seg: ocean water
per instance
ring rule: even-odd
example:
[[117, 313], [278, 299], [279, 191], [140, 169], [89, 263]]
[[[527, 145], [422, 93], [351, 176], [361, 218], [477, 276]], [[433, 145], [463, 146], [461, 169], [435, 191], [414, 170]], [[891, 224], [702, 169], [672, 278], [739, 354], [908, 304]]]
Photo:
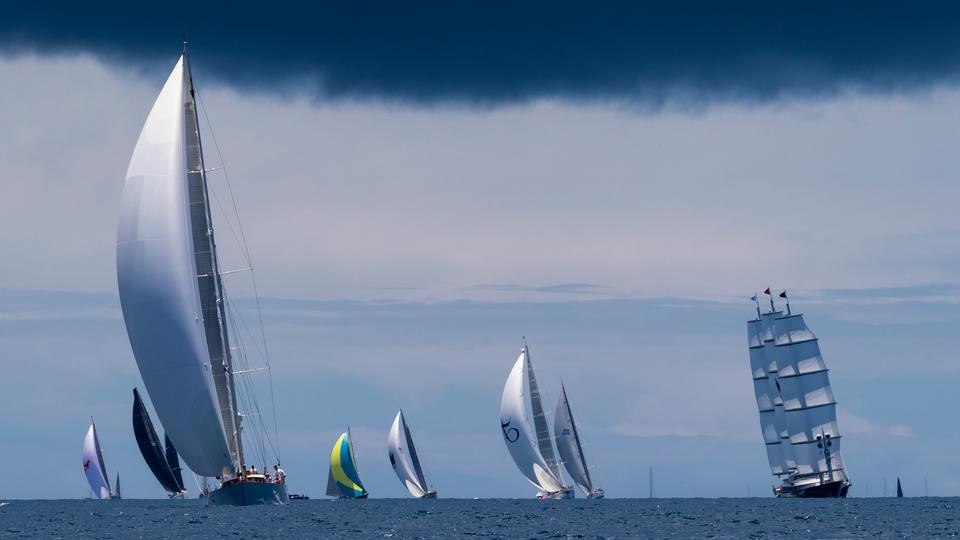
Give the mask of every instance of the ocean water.
[[271, 537], [436, 538], [772, 538], [788, 536], [818, 538], [897, 537], [945, 537], [960, 534], [960, 498], [880, 498], [833, 500], [784, 500], [754, 498], [748, 499], [627, 499], [546, 501], [493, 499], [479, 500], [449, 499], [445, 500], [377, 499], [363, 501], [327, 500], [294, 501], [281, 507], [202, 507], [198, 501], [134, 500], [110, 501], [74, 500], [50, 501], [11, 501], [0, 507], [0, 537], [87, 538], [267, 538]]

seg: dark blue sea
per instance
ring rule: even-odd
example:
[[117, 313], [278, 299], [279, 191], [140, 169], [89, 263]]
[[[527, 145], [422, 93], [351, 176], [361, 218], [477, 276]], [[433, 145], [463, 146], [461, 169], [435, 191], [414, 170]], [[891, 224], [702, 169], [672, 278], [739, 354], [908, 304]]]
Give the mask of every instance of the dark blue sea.
[[523, 500], [445, 500], [377, 499], [362, 501], [311, 500], [294, 502], [282, 507], [202, 507], [198, 501], [134, 500], [110, 501], [75, 500], [55, 501], [10, 501], [0, 508], [0, 537], [87, 538], [268, 538], [272, 537], [431, 538], [775, 538], [784, 536], [818, 538], [899, 537], [929, 537], [956, 536], [960, 531], [960, 498], [879, 498], [835, 500], [788, 500], [754, 499], [627, 499], [547, 501]]

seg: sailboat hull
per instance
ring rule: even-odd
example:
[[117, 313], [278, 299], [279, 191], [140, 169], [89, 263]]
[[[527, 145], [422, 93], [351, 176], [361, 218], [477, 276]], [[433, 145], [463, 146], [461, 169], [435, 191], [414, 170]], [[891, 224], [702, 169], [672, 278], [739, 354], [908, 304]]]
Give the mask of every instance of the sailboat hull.
[[555, 500], [570, 499], [575, 498], [575, 491], [571, 488], [565, 488], [559, 491], [553, 492], [541, 492], [537, 494], [537, 499], [542, 500]]
[[774, 488], [776, 496], [784, 498], [846, 498], [851, 483], [846, 480], [836, 480], [822, 484], [804, 485], [788, 485], [778, 486]]
[[286, 485], [264, 482], [251, 482], [243, 481], [224, 486], [211, 492], [204, 498], [205, 504], [223, 506], [276, 505], [285, 504], [288, 499]]

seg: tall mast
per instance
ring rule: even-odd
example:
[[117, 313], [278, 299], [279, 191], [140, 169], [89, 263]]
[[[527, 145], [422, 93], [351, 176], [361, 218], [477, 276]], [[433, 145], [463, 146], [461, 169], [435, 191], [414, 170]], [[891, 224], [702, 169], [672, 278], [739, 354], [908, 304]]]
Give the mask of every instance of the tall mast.
[[237, 402], [227, 326], [223, 287], [217, 255], [199, 125], [186, 38], [183, 51], [185, 80], [184, 113], [185, 149], [191, 220], [199, 290], [204, 319], [204, 326], [221, 416], [227, 435], [235, 470], [243, 470], [244, 464], [241, 431], [241, 418], [237, 410]]

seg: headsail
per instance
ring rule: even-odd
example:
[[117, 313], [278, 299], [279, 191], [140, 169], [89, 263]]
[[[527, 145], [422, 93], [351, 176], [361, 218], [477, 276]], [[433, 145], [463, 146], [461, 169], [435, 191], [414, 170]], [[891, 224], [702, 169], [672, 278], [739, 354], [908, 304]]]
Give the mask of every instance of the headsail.
[[177, 494], [183, 489], [181, 483], [177, 481], [171, 470], [151, 420], [139, 394], [138, 390], [134, 387], [133, 391], [134, 397], [132, 418], [135, 437], [141, 453], [148, 467], [161, 485], [168, 493]]
[[559, 476], [554, 474], [539, 450], [531, 432], [524, 400], [525, 391], [524, 376], [527, 372], [528, 359], [526, 346], [521, 352], [507, 379], [502, 396], [500, 414], [500, 424], [505, 443], [514, 461], [524, 476], [535, 486], [542, 491], [550, 493], [558, 492], [564, 489]]
[[836, 421], [836, 404], [829, 381], [827, 368], [821, 355], [818, 340], [805, 323], [801, 314], [794, 314], [775, 318], [776, 361], [779, 367], [778, 375], [786, 421], [796, 466], [796, 473], [800, 476], [819, 475], [821, 482], [846, 479], [840, 448], [841, 437]]
[[411, 433], [403, 415], [402, 411], [398, 411], [388, 435], [388, 448], [390, 461], [393, 468], [403, 484], [414, 497], [425, 497], [429, 492], [428, 487]]
[[213, 365], [204, 315], [205, 311], [198, 285], [197, 250], [204, 246], [195, 246], [195, 183], [188, 183], [188, 163], [195, 166], [196, 158], [188, 155], [189, 127], [186, 122], [192, 110], [184, 98], [193, 92], [185, 60], [182, 56], [171, 73], [148, 116], [130, 161], [123, 192], [117, 239], [117, 272], [119, 293], [128, 336], [142, 377], [161, 423], [183, 458], [195, 473], [206, 476], [219, 476], [230, 473], [235, 466], [214, 383], [214, 372], [224, 366]]
[[346, 498], [362, 498], [367, 496], [367, 492], [360, 481], [356, 466], [349, 430], [340, 435], [335, 443], [331, 452], [330, 463], [326, 493], [329, 496], [336, 496]]
[[101, 450], [94, 423], [91, 418], [91, 423], [89, 427], [84, 441], [82, 453], [83, 467], [85, 475], [92, 492], [96, 498], [103, 499], [110, 499], [112, 495], [111, 490], [106, 474]]
[[166, 460], [169, 468], [181, 492], [185, 491], [185, 486], [183, 482], [182, 474], [177, 452], [171, 440], [165, 434], [165, 446]]
[[594, 488], [585, 459], [579, 435], [572, 413], [563, 384], [561, 382], [561, 394], [557, 406], [555, 417], [554, 432], [556, 439], [558, 452], [567, 472], [585, 495], [589, 496], [593, 494]]

